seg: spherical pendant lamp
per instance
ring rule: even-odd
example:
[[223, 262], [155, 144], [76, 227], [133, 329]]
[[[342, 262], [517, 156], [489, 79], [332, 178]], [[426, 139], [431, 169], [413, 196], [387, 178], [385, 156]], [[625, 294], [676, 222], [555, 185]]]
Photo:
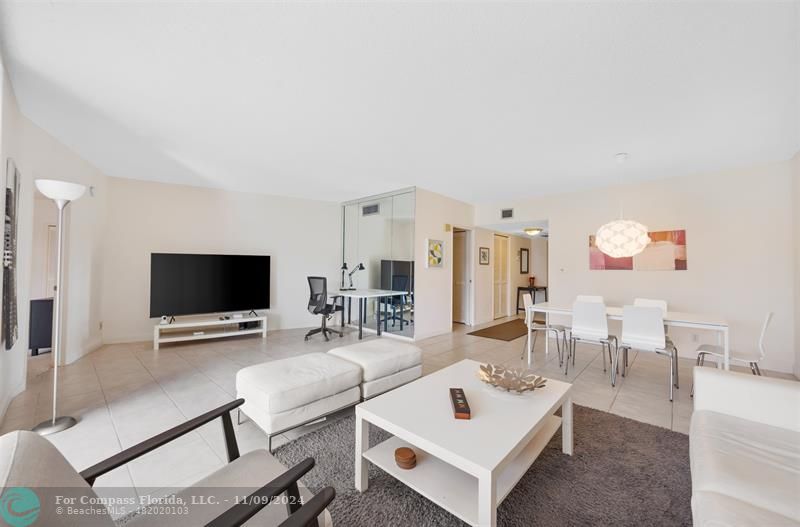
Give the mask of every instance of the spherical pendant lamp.
[[595, 244], [600, 251], [614, 258], [631, 257], [642, 252], [651, 241], [648, 235], [648, 228], [644, 225], [632, 220], [619, 219], [605, 224], [598, 229], [595, 239]]
[[[597, 230], [595, 238], [595, 245], [603, 253], [614, 258], [631, 257], [641, 253], [651, 241], [648, 235], [648, 227], [636, 221], [623, 219], [622, 208], [620, 203], [620, 219], [612, 221], [603, 225]], [[618, 164], [624, 164], [628, 158], [628, 153], [619, 153], [615, 156]]]

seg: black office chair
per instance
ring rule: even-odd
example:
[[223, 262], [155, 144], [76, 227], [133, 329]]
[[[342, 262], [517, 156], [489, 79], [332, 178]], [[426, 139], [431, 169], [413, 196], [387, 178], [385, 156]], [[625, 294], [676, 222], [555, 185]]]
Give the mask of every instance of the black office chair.
[[[396, 324], [396, 321], [400, 320], [401, 330], [404, 323], [408, 324], [413, 323], [413, 314], [410, 322], [404, 318], [403, 308], [410, 305], [411, 299], [409, 295], [405, 297], [395, 296], [382, 299], [391, 309], [391, 315], [384, 318], [384, 330], [387, 330], [389, 320], [391, 320], [393, 328]], [[392, 275], [391, 280], [391, 289], [395, 291], [409, 291], [409, 284], [410, 280], [408, 275]]]
[[342, 332], [327, 327], [327, 321], [332, 318], [337, 311], [342, 311], [343, 307], [334, 303], [328, 303], [327, 290], [327, 278], [321, 277], [309, 276], [308, 281], [310, 289], [310, 296], [308, 304], [308, 311], [313, 314], [322, 316], [322, 320], [321, 327], [310, 330], [305, 336], [306, 341], [313, 335], [321, 332], [327, 342], [329, 340], [329, 333], [334, 333], [342, 337]]

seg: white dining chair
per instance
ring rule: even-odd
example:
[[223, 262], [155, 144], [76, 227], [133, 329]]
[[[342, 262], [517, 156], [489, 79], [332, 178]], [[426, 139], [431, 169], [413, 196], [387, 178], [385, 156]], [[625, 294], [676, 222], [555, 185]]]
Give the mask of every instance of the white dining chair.
[[[758, 343], [758, 351], [753, 350], [742, 352], [734, 352], [730, 353], [730, 362], [737, 363], [750, 367], [751, 371], [754, 375], [762, 375], [758, 364], [764, 357], [766, 353], [764, 342], [767, 331], [773, 317], [773, 313], [769, 312], [764, 319]], [[706, 356], [711, 356], [718, 364], [722, 363], [724, 356], [724, 348], [718, 345], [704, 344], [697, 348], [698, 353], [697, 362], [697, 366], [703, 366]]]
[[581, 302], [587, 302], [604, 303], [604, 297], [595, 295], [577, 295], [576, 301]]
[[631, 305], [623, 307], [622, 333], [619, 346], [612, 367], [612, 387], [616, 382], [616, 373], [619, 363], [619, 353], [623, 353], [622, 375], [625, 376], [628, 350], [633, 349], [664, 355], [670, 359], [670, 384], [669, 399], [673, 401], [673, 388], [679, 388], [677, 350], [671, 342], [667, 341], [664, 329], [664, 311], [658, 306], [636, 306]]
[[[635, 306], [648, 307], [659, 307], [662, 311], [662, 315], [665, 319], [668, 311], [668, 304], [666, 300], [658, 299], [635, 298], [633, 304]], [[667, 325], [665, 324], [664, 328], [667, 345], [674, 345], [668, 334], [669, 329]], [[626, 356], [625, 366], [628, 367], [627, 358]]]
[[563, 342], [565, 350], [567, 344], [566, 337], [568, 330], [566, 326], [554, 324], [549, 325], [537, 323], [534, 319], [534, 313], [529, 309], [534, 305], [531, 294], [525, 293], [523, 296], [523, 302], [525, 309], [525, 321], [526, 327], [530, 329], [526, 334], [526, 339], [523, 344], [523, 350], [521, 358], [524, 358], [531, 332], [533, 332], [533, 336], [532, 349], [535, 349], [536, 341], [539, 332], [544, 332], [547, 338], [548, 333], [552, 332], [556, 339], [558, 357], [560, 367], [562, 365], [563, 359], [561, 344]]
[[641, 307], [659, 307], [662, 311], [662, 316], [666, 316], [668, 309], [668, 305], [667, 301], [659, 299], [635, 298], [633, 304], [634, 306]]
[[576, 346], [578, 341], [600, 344], [602, 347], [603, 367], [606, 372], [605, 352], [607, 347], [610, 361], [612, 357], [611, 344], [613, 343], [616, 350], [617, 338], [613, 335], [609, 335], [606, 307], [601, 297], [595, 297], [601, 300], [584, 300], [584, 296], [579, 296], [573, 305], [572, 316], [572, 324], [569, 330], [570, 337], [565, 360], [565, 376], [568, 372], [570, 358], [575, 366]]

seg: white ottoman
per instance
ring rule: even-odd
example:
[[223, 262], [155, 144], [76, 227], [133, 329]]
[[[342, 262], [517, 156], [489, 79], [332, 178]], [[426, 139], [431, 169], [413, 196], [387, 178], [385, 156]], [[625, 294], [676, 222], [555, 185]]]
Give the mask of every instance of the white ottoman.
[[358, 365], [325, 353], [311, 353], [304, 355], [268, 362], [247, 367], [238, 371], [236, 377], [237, 397], [246, 399], [240, 410], [267, 433], [270, 452], [272, 436], [309, 422], [356, 403], [360, 400], [360, 384], [362, 380], [362, 369]]
[[421, 361], [422, 355], [419, 347], [396, 340], [387, 338], [379, 338], [330, 350], [328, 354], [338, 357], [359, 366], [362, 373], [361, 394], [364, 400], [370, 398], [419, 378], [422, 373]]

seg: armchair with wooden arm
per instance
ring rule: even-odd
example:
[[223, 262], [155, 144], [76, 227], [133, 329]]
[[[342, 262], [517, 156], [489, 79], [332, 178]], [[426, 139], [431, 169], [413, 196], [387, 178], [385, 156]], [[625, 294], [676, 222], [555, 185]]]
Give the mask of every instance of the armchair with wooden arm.
[[65, 492], [81, 496], [98, 497], [92, 488], [98, 478], [171, 442], [217, 419], [221, 418], [228, 463], [202, 480], [166, 498], [169, 503], [188, 504], [185, 512], [178, 514], [134, 514], [124, 522], [127, 527], [149, 527], [190, 526], [238, 527], [257, 515], [258, 525], [289, 527], [330, 526], [331, 520], [326, 508], [335, 496], [334, 490], [328, 486], [315, 495], [297, 482], [315, 466], [314, 458], [307, 458], [288, 470], [265, 450], [256, 450], [240, 456], [230, 412], [243, 404], [245, 399], [238, 399], [185, 422], [114, 455], [78, 473], [49, 441], [32, 432], [16, 431], [0, 437], [0, 466], [12, 467], [0, 481], [1, 487], [27, 487], [37, 489], [41, 503], [41, 518], [48, 525], [59, 527], [76, 525], [76, 520], [86, 525], [114, 527], [110, 514], [94, 510], [86, 517], [64, 515], [57, 506], [57, 497]]

